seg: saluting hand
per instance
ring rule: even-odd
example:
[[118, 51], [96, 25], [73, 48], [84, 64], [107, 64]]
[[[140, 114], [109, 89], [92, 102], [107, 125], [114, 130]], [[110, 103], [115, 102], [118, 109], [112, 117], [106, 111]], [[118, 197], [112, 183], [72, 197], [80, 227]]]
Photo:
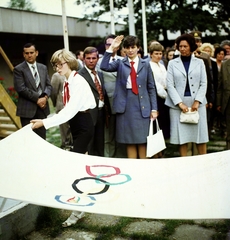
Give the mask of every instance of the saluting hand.
[[113, 51], [113, 52], [117, 50], [119, 47], [124, 37], [124, 35], [120, 35], [116, 37], [113, 41], [108, 50]]

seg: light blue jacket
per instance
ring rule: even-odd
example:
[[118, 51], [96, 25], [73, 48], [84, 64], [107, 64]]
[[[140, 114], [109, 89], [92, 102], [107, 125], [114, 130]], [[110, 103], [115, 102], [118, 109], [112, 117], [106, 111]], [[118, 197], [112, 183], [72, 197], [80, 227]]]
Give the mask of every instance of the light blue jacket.
[[[177, 105], [181, 102], [183, 102], [184, 94], [186, 86], [187, 78], [187, 74], [183, 64], [180, 57], [170, 60], [168, 65], [167, 72], [167, 88], [168, 94], [166, 98], [165, 104], [172, 108], [179, 108]], [[206, 98], [207, 84], [207, 77], [205, 67], [203, 60], [199, 59], [192, 55], [190, 64], [188, 72], [188, 77], [191, 96], [195, 102], [195, 99], [201, 103], [199, 107], [205, 106], [207, 102]]]

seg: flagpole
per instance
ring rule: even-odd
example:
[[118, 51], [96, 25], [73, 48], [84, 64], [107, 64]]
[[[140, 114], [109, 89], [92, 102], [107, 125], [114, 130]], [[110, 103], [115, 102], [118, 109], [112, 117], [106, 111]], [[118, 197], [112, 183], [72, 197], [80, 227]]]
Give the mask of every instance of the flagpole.
[[63, 30], [64, 44], [64, 48], [67, 50], [69, 50], [68, 33], [67, 22], [66, 14], [65, 1], [66, 0], [61, 0], [62, 2], [62, 18]]
[[147, 37], [146, 22], [146, 13], [145, 0], [142, 0], [142, 20], [143, 36], [143, 45], [144, 55], [147, 55], [148, 52], [147, 47]]
[[134, 16], [133, 5], [133, 0], [128, 0], [129, 17], [129, 33], [130, 35], [134, 35], [134, 36], [136, 35], [135, 30]]
[[110, 6], [111, 20], [111, 34], [115, 34], [115, 30], [114, 17], [114, 5], [113, 0], [110, 0]]

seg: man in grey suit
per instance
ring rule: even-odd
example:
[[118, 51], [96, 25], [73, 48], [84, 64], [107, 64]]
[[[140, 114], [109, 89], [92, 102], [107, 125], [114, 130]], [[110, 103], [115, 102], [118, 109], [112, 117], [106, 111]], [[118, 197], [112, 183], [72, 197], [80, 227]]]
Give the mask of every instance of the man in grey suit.
[[[105, 90], [107, 94], [109, 102], [109, 113], [106, 126], [105, 129], [105, 142], [104, 151], [105, 157], [111, 157], [126, 158], [127, 156], [126, 151], [126, 147], [124, 144], [118, 143], [116, 141], [116, 114], [113, 109], [113, 97], [115, 89], [116, 82], [117, 72], [109, 72], [103, 71], [101, 70], [103, 74]], [[109, 34], [111, 35], [106, 36], [104, 43], [105, 43], [105, 50], [107, 50], [110, 46], [113, 41], [116, 37], [117, 36], [113, 34]], [[110, 62], [115, 61], [118, 59], [123, 59], [123, 57], [117, 55], [117, 51], [114, 51], [112, 55], [111, 54]], [[100, 65], [103, 58], [100, 58], [98, 62], [98, 68], [100, 68]]]
[[[65, 78], [65, 76], [62, 76], [57, 72], [53, 74], [51, 78], [52, 92], [50, 97], [52, 101], [53, 105], [56, 109], [56, 113], [58, 113], [64, 107], [63, 98], [62, 91], [63, 93], [63, 86]], [[60, 125], [59, 126], [60, 133], [61, 137], [61, 146], [59, 146], [63, 149], [69, 149], [72, 145], [73, 144], [72, 137], [70, 130], [70, 127], [69, 122], [67, 122]]]
[[227, 134], [226, 141], [227, 148], [229, 151], [230, 147], [230, 59], [226, 60], [222, 63], [222, 64], [220, 73], [218, 79], [217, 99], [217, 110], [221, 112], [225, 116], [226, 124], [226, 130]]
[[[35, 119], [43, 119], [47, 117], [50, 112], [48, 103], [48, 99], [51, 93], [52, 89], [48, 72], [47, 68], [45, 65], [35, 62], [38, 55], [38, 52], [35, 45], [32, 43], [26, 43], [23, 48], [23, 57], [26, 60], [15, 67], [13, 72], [14, 78], [14, 86], [19, 96], [17, 107], [16, 115], [20, 117], [22, 127], [30, 123], [30, 120]], [[46, 139], [46, 131], [44, 127], [34, 130], [38, 135], [44, 139]]]

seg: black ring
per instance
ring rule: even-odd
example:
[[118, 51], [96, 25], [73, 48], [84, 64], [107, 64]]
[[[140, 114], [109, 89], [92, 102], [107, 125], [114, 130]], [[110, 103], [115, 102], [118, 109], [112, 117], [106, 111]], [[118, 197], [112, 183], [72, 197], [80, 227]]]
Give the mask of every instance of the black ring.
[[89, 193], [86, 195], [94, 195], [101, 194], [107, 192], [110, 186], [111, 185], [107, 184], [108, 182], [104, 180], [99, 178], [89, 177], [84, 177], [86, 178], [81, 178], [74, 181], [72, 185], [73, 189], [77, 192], [81, 194], [83, 193], [82, 191], [78, 189], [76, 185], [81, 181], [84, 180], [92, 179], [93, 180], [100, 181], [104, 183], [105, 183], [105, 185], [104, 190], [103, 188], [100, 192], [94, 193]]

